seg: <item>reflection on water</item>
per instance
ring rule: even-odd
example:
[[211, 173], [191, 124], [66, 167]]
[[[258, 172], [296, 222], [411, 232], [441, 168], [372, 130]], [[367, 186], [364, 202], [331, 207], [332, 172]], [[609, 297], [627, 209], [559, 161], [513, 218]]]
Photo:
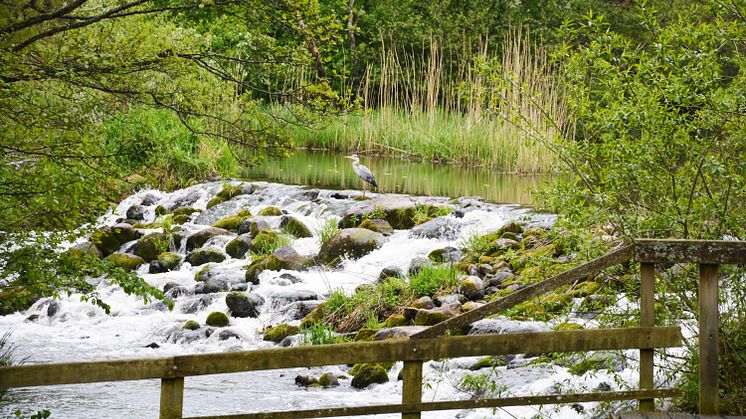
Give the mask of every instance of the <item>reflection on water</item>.
[[[485, 168], [466, 168], [448, 165], [437, 165], [425, 162], [415, 163], [396, 159], [361, 156], [361, 163], [369, 167], [376, 177], [379, 185], [378, 193], [403, 193], [415, 195], [456, 197], [463, 196], [480, 196], [491, 202], [531, 205], [535, 203], [530, 191], [545, 181], [549, 179], [548, 175], [532, 176], [495, 173]], [[242, 177], [248, 180], [259, 180], [324, 188], [355, 189], [362, 189], [363, 183], [356, 175], [352, 169], [350, 160], [344, 159], [344, 155], [337, 153], [298, 151], [285, 160], [266, 161], [257, 167], [248, 168], [242, 173]]]

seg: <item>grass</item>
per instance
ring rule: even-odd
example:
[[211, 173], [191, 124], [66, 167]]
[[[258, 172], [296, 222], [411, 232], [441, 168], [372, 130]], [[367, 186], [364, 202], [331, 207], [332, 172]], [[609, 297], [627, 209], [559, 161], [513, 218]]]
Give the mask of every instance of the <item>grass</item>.
[[443, 288], [452, 287], [457, 284], [457, 279], [461, 272], [455, 266], [449, 265], [442, 265], [440, 266], [423, 266], [419, 272], [409, 278], [410, 286], [415, 295], [419, 297], [426, 296], [432, 296], [438, 291]]
[[[8, 366], [23, 364], [27, 358], [19, 358], [17, 352], [18, 347], [10, 341], [11, 331], [6, 331], [0, 338], [0, 368]], [[0, 388], [0, 406], [4, 403], [8, 393], [8, 388]]]
[[400, 307], [407, 304], [412, 299], [412, 291], [406, 282], [398, 278], [390, 278], [383, 282], [358, 287], [354, 293], [348, 295], [341, 289], [333, 290], [329, 295], [325, 304], [325, 322], [340, 332], [350, 332], [365, 327], [376, 328]]
[[319, 245], [322, 246], [326, 243], [339, 231], [338, 224], [337, 220], [329, 218], [325, 220], [321, 226], [318, 232], [318, 237]]
[[311, 326], [302, 330], [302, 343], [305, 345], [318, 345], [340, 343], [344, 341], [333, 329], [323, 323], [319, 322], [314, 324]]

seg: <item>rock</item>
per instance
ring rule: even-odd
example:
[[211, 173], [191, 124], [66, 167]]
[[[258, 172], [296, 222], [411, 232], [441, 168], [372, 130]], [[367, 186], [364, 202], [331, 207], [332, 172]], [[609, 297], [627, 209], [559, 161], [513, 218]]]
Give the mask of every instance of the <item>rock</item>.
[[400, 268], [396, 266], [387, 266], [381, 270], [379, 276], [379, 280], [384, 280], [388, 278], [404, 278], [404, 274]]
[[456, 316], [456, 314], [452, 311], [450, 309], [441, 307], [442, 308], [438, 308], [429, 310], [423, 309], [418, 309], [414, 320], [414, 324], [418, 326], [431, 326]]
[[231, 287], [229, 278], [223, 277], [210, 277], [201, 282], [197, 284], [194, 289], [195, 294], [208, 294], [228, 291]]
[[484, 305], [485, 304], [478, 303], [474, 301], [468, 301], [462, 305], [461, 310], [462, 312], [466, 312], [471, 311], [480, 307]]
[[102, 251], [91, 242], [87, 241], [85, 242], [79, 243], [70, 248], [75, 250], [84, 252], [92, 256], [99, 258], [103, 257]]
[[248, 317], [258, 317], [259, 313], [259, 307], [264, 304], [264, 299], [259, 295], [250, 293], [248, 294], [241, 292], [231, 292], [226, 294], [225, 301], [233, 317], [239, 317], [243, 318]]
[[281, 314], [288, 320], [301, 320], [319, 306], [321, 302], [317, 300], [310, 300], [308, 301], [297, 301], [289, 304], [285, 306], [280, 309]]
[[166, 271], [171, 271], [176, 270], [181, 263], [181, 257], [177, 253], [169, 252], [165, 252], [158, 255], [157, 260], [161, 268], [162, 268]]
[[279, 216], [283, 215], [282, 210], [281, 210], [277, 207], [273, 206], [269, 206], [259, 211], [258, 214], [260, 216]]
[[252, 240], [250, 234], [242, 234], [227, 243], [225, 249], [227, 254], [234, 258], [239, 259], [244, 257], [249, 251]]
[[106, 257], [106, 260], [110, 261], [114, 265], [123, 269], [130, 272], [136, 270], [137, 267], [145, 262], [141, 257], [133, 255], [126, 253], [113, 253]]
[[307, 190], [304, 190], [297, 193], [293, 196], [294, 199], [300, 201], [312, 201], [318, 198], [320, 191], [317, 189], [311, 189]]
[[237, 231], [240, 225], [246, 220], [251, 218], [252, 214], [247, 210], [243, 210], [238, 213], [234, 215], [222, 218], [215, 222], [211, 227], [220, 228], [231, 231]]
[[127, 209], [126, 214], [126, 219], [139, 220], [143, 220], [145, 215], [146, 209], [143, 205], [132, 205]]
[[186, 255], [185, 261], [189, 263], [193, 266], [199, 266], [208, 263], [219, 263], [225, 260], [226, 256], [217, 248], [210, 248], [206, 249], [198, 249]]
[[190, 220], [190, 216], [186, 215], [177, 215], [173, 216], [172, 220], [174, 224], [179, 225], [183, 224], [189, 221]]
[[582, 375], [589, 371], [596, 371], [603, 369], [618, 372], [622, 371], [626, 364], [625, 358], [620, 354], [610, 351], [596, 351], [587, 356], [581, 361], [576, 363], [567, 369], [569, 372], [576, 375]]
[[191, 216], [193, 213], [197, 213], [202, 212], [202, 210], [188, 206], [180, 206], [182, 207], [178, 207], [173, 210], [173, 215], [176, 216], [183, 215], [187, 216]]
[[383, 328], [378, 331], [374, 336], [374, 340], [399, 339], [406, 339], [413, 335], [422, 331], [428, 328], [427, 326], [400, 326], [396, 327], [388, 328]]
[[304, 224], [300, 221], [294, 217], [290, 216], [283, 216], [279, 227], [289, 234], [297, 238], [307, 238], [313, 236], [309, 228]]
[[235, 338], [236, 339], [241, 340], [241, 336], [239, 334], [232, 330], [221, 330], [218, 334], [218, 339], [222, 341]]
[[505, 287], [511, 284], [510, 280], [511, 281], [515, 279], [515, 275], [513, 273], [506, 271], [498, 271], [492, 275], [487, 278], [486, 277], [485, 286], [500, 287]]
[[460, 225], [451, 217], [439, 217], [416, 226], [410, 230], [410, 235], [414, 237], [450, 240], [454, 240], [457, 238], [460, 231]]
[[431, 309], [435, 308], [435, 305], [432, 299], [428, 296], [424, 296], [414, 301], [410, 306], [411, 307], [419, 309]]
[[318, 384], [318, 379], [312, 376], [308, 375], [297, 375], [295, 378], [295, 384], [301, 387], [308, 387], [314, 384]]
[[326, 303], [320, 304], [303, 318], [301, 322], [301, 327], [309, 327], [323, 320], [324, 316], [324, 308]]
[[202, 246], [211, 238], [215, 236], [222, 235], [228, 235], [231, 233], [229, 231], [224, 229], [213, 227], [209, 227], [194, 233], [187, 238], [186, 247], [186, 251], [190, 251], [198, 248]]
[[335, 235], [322, 245], [318, 256], [322, 263], [328, 264], [337, 263], [344, 257], [353, 258], [359, 258], [371, 252], [382, 245], [383, 239], [383, 235], [366, 229], [358, 228], [349, 228], [347, 229], [339, 230]]
[[479, 300], [484, 298], [485, 292], [485, 287], [483, 281], [479, 278], [475, 276], [467, 276], [462, 278], [459, 285], [459, 292], [464, 295], [467, 299], [472, 301]]
[[504, 238], [500, 238], [502, 239], [497, 239], [494, 243], [494, 247], [499, 251], [504, 251], [509, 249], [513, 249], [515, 250], [520, 249], [521, 246], [519, 242], [515, 240]]
[[264, 333], [263, 340], [278, 343], [287, 337], [293, 335], [297, 334], [301, 331], [299, 327], [286, 324], [282, 324], [268, 328]]
[[231, 199], [236, 196], [247, 193], [245, 188], [241, 185], [234, 185], [225, 183], [221, 191], [207, 203], [206, 208], [210, 208], [221, 203]]
[[388, 382], [388, 373], [380, 364], [374, 363], [365, 363], [360, 367], [351, 383], [352, 387], [360, 389], [366, 388], [372, 384], [377, 383], [381, 384], [382, 383]]
[[209, 326], [218, 327], [226, 327], [229, 323], [229, 319], [224, 313], [220, 312], [211, 312], [208, 316], [205, 323]]
[[163, 289], [162, 287], [163, 292], [167, 292], [174, 288], [181, 286], [179, 283], [172, 281], [170, 281], [165, 284], [164, 283]]
[[214, 296], [210, 295], [204, 295], [194, 299], [185, 303], [181, 307], [181, 312], [185, 314], [193, 314], [207, 307], [213, 302]]
[[523, 225], [515, 221], [511, 221], [511, 222], [501, 227], [497, 232], [501, 234], [505, 232], [509, 232], [517, 234], [521, 234], [523, 231]]
[[433, 262], [428, 258], [419, 256], [411, 260], [407, 272], [409, 276], [414, 276], [418, 274], [423, 267], [428, 266], [433, 266]]
[[277, 308], [282, 307], [295, 302], [302, 301], [308, 301], [317, 300], [321, 297], [313, 291], [300, 289], [301, 290], [283, 290], [275, 292], [269, 297], [272, 299], [272, 306]]
[[165, 207], [162, 205], [158, 205], [154, 210], [154, 214], [158, 217], [166, 215], [169, 213], [169, 210]]
[[151, 233], [139, 239], [135, 244], [133, 252], [136, 255], [141, 257], [147, 262], [154, 260], [162, 253], [168, 251], [169, 247], [169, 240], [167, 234], [155, 232], [157, 233]]
[[250, 236], [253, 237], [257, 235], [261, 231], [266, 230], [270, 230], [271, 226], [267, 221], [259, 219], [253, 218], [255, 219], [246, 219], [242, 221], [237, 230], [238, 234], [245, 234], [250, 233]]
[[466, 297], [462, 294], [450, 294], [446, 295], [438, 296], [434, 299], [435, 306], [447, 306], [457, 304], [461, 305], [468, 301]]
[[520, 242], [521, 240], [517, 234], [509, 231], [503, 232], [500, 236], [501, 239], [508, 239]]
[[394, 229], [407, 229], [413, 227], [415, 223], [413, 218], [415, 213], [416, 205], [415, 201], [408, 197], [387, 195], [379, 195], [374, 199], [361, 202], [359, 205], [348, 210], [339, 223], [340, 228], [346, 228], [355, 227], [362, 220], [366, 218], [382, 218], [377, 216], [371, 217], [368, 215], [382, 213], [383, 216]]
[[501, 318], [490, 318], [480, 320], [472, 324], [472, 326], [468, 334], [473, 335], [513, 333], [546, 332], [553, 330], [546, 323], [533, 321], [518, 321]]
[[154, 349], [161, 348], [159, 347], [161, 346], [154, 342], [152, 342], [147, 345], [143, 346], [146, 348], [150, 348]]
[[428, 255], [428, 258], [434, 262], [439, 263], [455, 263], [459, 262], [462, 256], [462, 252], [458, 249], [454, 247], [449, 246], [449, 247], [442, 248], [431, 251]]
[[321, 385], [326, 388], [331, 387], [336, 387], [340, 385], [338, 378], [334, 374], [330, 372], [325, 372], [319, 377], [318, 382]]
[[383, 234], [385, 236], [393, 234], [394, 230], [388, 221], [379, 219], [365, 219], [356, 227], [366, 229]]
[[182, 327], [183, 330], [196, 330], [200, 328], [201, 327], [199, 323], [197, 321], [193, 320], [187, 320]]
[[58, 301], [54, 300], [51, 300], [48, 305], [47, 308], [46, 312], [48, 317], [52, 317], [56, 315], [59, 311], [61, 307], [61, 305]]
[[278, 235], [275, 231], [269, 230], [263, 230], [254, 235], [253, 234], [253, 239], [249, 247], [250, 251], [257, 254], [268, 254], [270, 250], [274, 249], [276, 247], [276, 243], [278, 239]]
[[118, 251], [123, 244], [139, 238], [142, 235], [134, 229], [131, 224], [120, 223], [110, 227], [104, 227], [97, 230], [92, 233], [90, 239], [93, 244], [99, 249], [104, 256], [108, 256]]
[[[354, 341], [356, 342], [361, 341], [372, 341], [374, 336], [377, 331], [376, 329], [362, 328], [355, 333]], [[397, 315], [392, 315], [395, 316]], [[388, 318], [387, 321], [388, 323]]]
[[[403, 314], [392, 314], [386, 319], [384, 323], [384, 327], [390, 328], [409, 325], [410, 322], [407, 320]], [[376, 331], [372, 329], [371, 339], [375, 335]], [[357, 341], [357, 336], [356, 339]]]
[[291, 246], [285, 246], [274, 251], [272, 255], [273, 258], [278, 260], [280, 269], [296, 270], [296, 271], [305, 269], [312, 264], [312, 260], [308, 257], [302, 256]]

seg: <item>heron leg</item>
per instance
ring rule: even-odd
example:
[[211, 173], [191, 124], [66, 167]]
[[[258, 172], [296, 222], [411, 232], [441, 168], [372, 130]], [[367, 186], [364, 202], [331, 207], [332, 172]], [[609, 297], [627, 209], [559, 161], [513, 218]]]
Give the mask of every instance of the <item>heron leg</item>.
[[364, 181], [363, 186], [363, 198], [365, 198], [365, 194], [367, 189], [366, 184]]

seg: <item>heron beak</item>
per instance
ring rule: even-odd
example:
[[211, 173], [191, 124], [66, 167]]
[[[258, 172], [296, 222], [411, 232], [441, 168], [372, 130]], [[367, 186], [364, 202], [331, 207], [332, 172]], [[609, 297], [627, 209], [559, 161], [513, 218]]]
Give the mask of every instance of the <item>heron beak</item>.
[[351, 156], [346, 156], [343, 158], [349, 159], [353, 159], [353, 157]]

